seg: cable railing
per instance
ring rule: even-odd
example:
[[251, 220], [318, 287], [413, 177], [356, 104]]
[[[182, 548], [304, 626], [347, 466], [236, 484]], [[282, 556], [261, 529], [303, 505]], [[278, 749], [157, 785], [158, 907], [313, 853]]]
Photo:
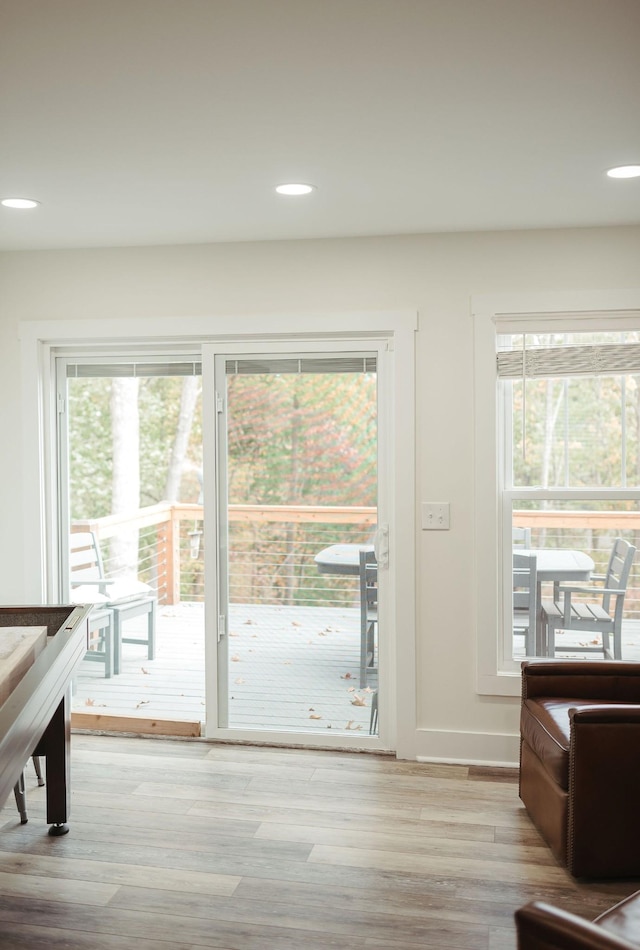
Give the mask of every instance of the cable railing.
[[[314, 560], [316, 553], [331, 544], [371, 542], [378, 515], [374, 507], [229, 505], [228, 583], [231, 603], [337, 607], [358, 605], [358, 593], [352, 577], [320, 574]], [[202, 504], [162, 503], [125, 514], [73, 522], [72, 530], [94, 530], [100, 543], [107, 575], [118, 568], [112, 554], [113, 542], [127, 532], [137, 532], [138, 553], [137, 576], [157, 590], [160, 603], [204, 602], [204, 561], [206, 546]], [[604, 573], [614, 539], [620, 536], [640, 548], [640, 511], [513, 510], [513, 525], [531, 528], [532, 548], [572, 548], [586, 552], [594, 559], [596, 573]], [[625, 601], [625, 619], [640, 619], [640, 554], [634, 564]]]
[[[320, 575], [314, 560], [315, 554], [329, 545], [339, 543], [365, 543], [371, 540], [378, 519], [375, 507], [229, 505], [228, 566], [229, 595], [231, 603], [309, 606], [356, 606], [358, 602], [353, 578]], [[72, 531], [92, 530], [100, 543], [106, 575], [118, 571], [118, 561], [113, 552], [127, 535], [137, 534], [138, 553], [137, 576], [156, 589], [160, 604], [204, 601], [204, 561], [206, 544], [202, 505], [165, 503], [143, 508], [131, 513], [73, 522]]]

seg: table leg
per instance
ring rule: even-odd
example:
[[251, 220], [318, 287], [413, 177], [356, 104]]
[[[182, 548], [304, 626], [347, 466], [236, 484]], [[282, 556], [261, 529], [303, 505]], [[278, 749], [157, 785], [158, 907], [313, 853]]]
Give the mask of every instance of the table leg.
[[51, 826], [49, 830], [50, 835], [58, 836], [66, 834], [69, 830], [67, 823], [70, 809], [70, 719], [71, 697], [69, 690], [61, 700], [38, 745], [35, 754], [46, 756], [47, 821]]

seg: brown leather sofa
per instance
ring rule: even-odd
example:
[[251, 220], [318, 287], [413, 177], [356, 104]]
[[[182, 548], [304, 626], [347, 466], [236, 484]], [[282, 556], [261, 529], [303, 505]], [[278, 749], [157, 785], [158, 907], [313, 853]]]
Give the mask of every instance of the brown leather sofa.
[[519, 794], [529, 814], [559, 862], [578, 878], [623, 878], [640, 876], [640, 810], [638, 796], [640, 788], [640, 664], [620, 661], [598, 661], [530, 660], [522, 663], [521, 745]]
[[592, 922], [542, 902], [533, 902], [515, 911], [518, 950], [637, 950], [640, 945], [640, 892], [636, 892], [600, 915]]

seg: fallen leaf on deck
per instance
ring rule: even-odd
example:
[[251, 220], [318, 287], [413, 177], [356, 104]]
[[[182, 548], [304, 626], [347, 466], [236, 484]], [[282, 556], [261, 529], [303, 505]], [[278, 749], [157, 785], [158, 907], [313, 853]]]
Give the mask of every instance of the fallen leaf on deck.
[[348, 692], [355, 692], [355, 687], [351, 686], [352, 687], [348, 687]]
[[234, 682], [236, 683], [234, 684], [240, 685], [245, 683], [245, 681], [242, 677], [238, 677]]
[[322, 719], [322, 716], [316, 713], [314, 713], [310, 715], [309, 718], [314, 720], [318, 720]]
[[355, 721], [351, 720], [346, 724], [345, 730], [359, 730], [363, 727], [359, 724], [354, 724]]
[[326, 633], [324, 631], [320, 631], [318, 634], [319, 636], [324, 637], [326, 636]]
[[341, 678], [346, 679], [352, 679], [353, 677], [353, 675], [349, 672], [345, 673], [347, 674], [341, 675]]
[[85, 705], [90, 706], [96, 705], [95, 704], [95, 700], [91, 698], [87, 698], [85, 701]]
[[149, 671], [143, 667], [142, 666], [141, 670], [143, 674], [149, 675]]
[[250, 618], [245, 621], [244, 622], [245, 625], [251, 625], [255, 624], [255, 621], [252, 619]]
[[142, 706], [150, 703], [150, 700], [141, 700], [136, 706], [135, 708], [139, 708]]
[[236, 632], [230, 632], [229, 635], [231, 637], [237, 637], [240, 635]]
[[366, 707], [366, 702], [364, 698], [357, 693], [351, 701], [351, 704], [355, 706]]
[[301, 627], [302, 625], [300, 622], [296, 621], [292, 621], [291, 624], [296, 627]]

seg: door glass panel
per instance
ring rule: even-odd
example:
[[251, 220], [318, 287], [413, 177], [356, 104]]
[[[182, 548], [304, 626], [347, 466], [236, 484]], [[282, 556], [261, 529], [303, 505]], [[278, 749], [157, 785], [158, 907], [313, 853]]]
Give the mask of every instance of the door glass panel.
[[161, 725], [162, 721], [190, 723], [187, 734], [199, 734], [204, 714], [204, 549], [202, 487], [201, 381], [198, 364], [156, 366], [128, 363], [68, 366], [62, 446], [66, 446], [67, 491], [62, 507], [61, 539], [69, 562], [65, 593], [72, 601], [95, 604], [90, 618], [91, 644], [77, 676], [73, 702], [73, 711], [103, 716], [152, 719]]
[[[223, 497], [227, 548], [223, 573], [227, 599], [227, 641], [221, 650], [222, 676], [228, 679], [219, 693], [227, 708], [221, 711], [221, 720], [233, 728], [274, 730], [293, 732], [374, 734], [378, 673], [377, 567], [373, 548], [377, 522], [377, 380], [374, 357], [225, 361], [225, 393], [226, 471]], [[359, 553], [363, 555], [362, 581]]]

